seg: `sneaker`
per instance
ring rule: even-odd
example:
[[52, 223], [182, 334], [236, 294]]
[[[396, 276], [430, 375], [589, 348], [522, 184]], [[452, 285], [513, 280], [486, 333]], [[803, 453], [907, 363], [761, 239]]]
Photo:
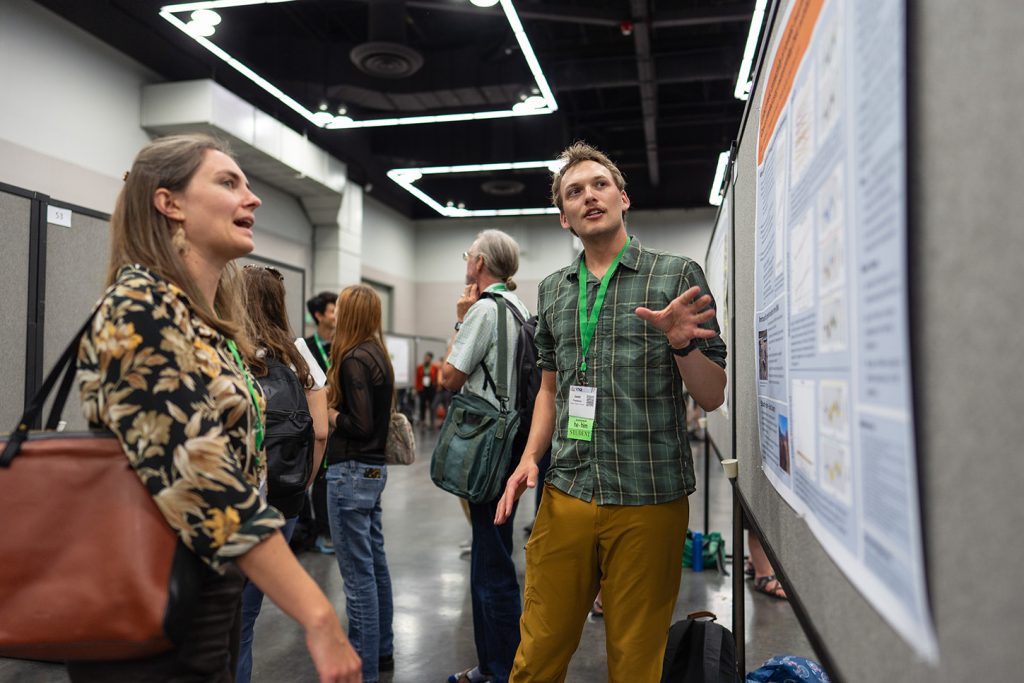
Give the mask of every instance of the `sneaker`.
[[323, 537], [319, 537], [316, 542], [316, 550], [323, 554], [334, 555], [334, 549], [333, 542], [329, 539]]
[[489, 683], [492, 678], [488, 675], [482, 675], [479, 671], [478, 667], [473, 667], [464, 671], [452, 674], [447, 679], [447, 683]]
[[460, 557], [466, 556], [471, 554], [472, 544], [472, 540], [467, 540], [459, 546], [460, 553]]
[[381, 656], [378, 661], [379, 665], [379, 672], [389, 672], [394, 671], [395, 665], [394, 659], [393, 655], [388, 655], [386, 656]]

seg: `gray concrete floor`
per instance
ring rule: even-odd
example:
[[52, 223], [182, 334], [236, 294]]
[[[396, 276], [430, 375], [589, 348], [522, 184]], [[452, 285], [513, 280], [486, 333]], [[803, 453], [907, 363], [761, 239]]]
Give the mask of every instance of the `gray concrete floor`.
[[[475, 665], [468, 577], [468, 557], [460, 557], [459, 545], [471, 536], [457, 499], [433, 486], [429, 476], [429, 459], [437, 433], [418, 430], [420, 460], [410, 467], [392, 467], [384, 497], [384, 529], [395, 598], [396, 672], [381, 679], [398, 683], [442, 683], [450, 673]], [[253, 681], [269, 682], [316, 682], [316, 674], [305, 650], [301, 629], [267, 600], [256, 626]], [[746, 637], [746, 663], [749, 670], [775, 654], [794, 654], [814, 659], [813, 652], [788, 604], [754, 592], [750, 581], [745, 581]], [[720, 624], [732, 629], [732, 580], [714, 570], [697, 573], [684, 569], [675, 616], [676, 620], [695, 610], [706, 609], [717, 613]], [[593, 683], [607, 679], [603, 620], [590, 618], [568, 672], [568, 683]], [[731, 496], [729, 486], [714, 457], [710, 471], [710, 526], [731, 540]], [[0, 659], [0, 682], [37, 683], [68, 680], [61, 666]], [[341, 579], [333, 557], [308, 552], [299, 558], [344, 616], [344, 598]], [[698, 490], [690, 499], [690, 527], [700, 529], [703, 525], [703, 446], [695, 443]], [[516, 561], [522, 583], [524, 528], [532, 519], [532, 505], [524, 501], [515, 520], [517, 543]]]

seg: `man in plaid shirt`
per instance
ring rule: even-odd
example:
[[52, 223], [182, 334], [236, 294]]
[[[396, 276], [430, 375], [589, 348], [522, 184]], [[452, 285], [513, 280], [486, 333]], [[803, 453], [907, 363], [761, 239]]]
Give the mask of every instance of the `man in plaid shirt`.
[[495, 522], [503, 524], [523, 490], [537, 486], [537, 463], [550, 444], [553, 452], [543, 499], [527, 549], [525, 598], [519, 647], [510, 681], [563, 681], [593, 599], [601, 589], [606, 623], [609, 680], [657, 683], [681, 575], [681, 559], [688, 518], [688, 495], [696, 489], [687, 431], [684, 392], [688, 391], [705, 410], [712, 411], [724, 402], [726, 350], [714, 317], [714, 304], [702, 269], [690, 259], [645, 248], [626, 232], [625, 213], [630, 205], [621, 171], [602, 153], [583, 143], [575, 143], [562, 153], [563, 168], [553, 176], [552, 199], [560, 211], [560, 224], [581, 239], [585, 251], [569, 266], [547, 277], [539, 287], [536, 345], [543, 376], [527, 446], [499, 502]]

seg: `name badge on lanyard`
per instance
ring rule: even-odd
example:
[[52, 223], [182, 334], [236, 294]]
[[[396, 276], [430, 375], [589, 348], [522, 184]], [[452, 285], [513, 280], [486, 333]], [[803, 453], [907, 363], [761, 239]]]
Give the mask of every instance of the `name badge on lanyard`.
[[622, 257], [630, 243], [630, 237], [620, 250], [601, 279], [593, 307], [588, 314], [587, 289], [587, 273], [585, 258], [581, 258], [578, 271], [579, 295], [578, 308], [580, 337], [581, 361], [578, 369], [577, 378], [580, 384], [570, 386], [568, 409], [569, 413], [567, 431], [568, 438], [588, 442], [592, 440], [596, 412], [597, 392], [596, 387], [582, 386], [587, 382], [586, 373], [588, 368], [586, 360], [597, 327], [597, 323], [609, 283]]
[[596, 413], [597, 389], [593, 387], [570, 385], [568, 409], [569, 414], [567, 434], [570, 439], [585, 441], [591, 441], [593, 437], [593, 430]]

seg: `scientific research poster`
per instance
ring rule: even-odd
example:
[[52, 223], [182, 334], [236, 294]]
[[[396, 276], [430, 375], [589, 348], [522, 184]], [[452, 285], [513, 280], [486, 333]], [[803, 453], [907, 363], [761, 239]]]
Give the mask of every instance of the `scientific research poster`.
[[831, 557], [868, 600], [923, 657], [935, 658], [937, 647], [926, 592], [913, 425], [906, 258], [906, 126], [905, 3], [901, 0], [793, 0], [779, 24], [766, 67], [767, 79], [758, 122], [755, 241], [755, 328], [760, 443], [763, 471], [787, 502], [804, 518]]

